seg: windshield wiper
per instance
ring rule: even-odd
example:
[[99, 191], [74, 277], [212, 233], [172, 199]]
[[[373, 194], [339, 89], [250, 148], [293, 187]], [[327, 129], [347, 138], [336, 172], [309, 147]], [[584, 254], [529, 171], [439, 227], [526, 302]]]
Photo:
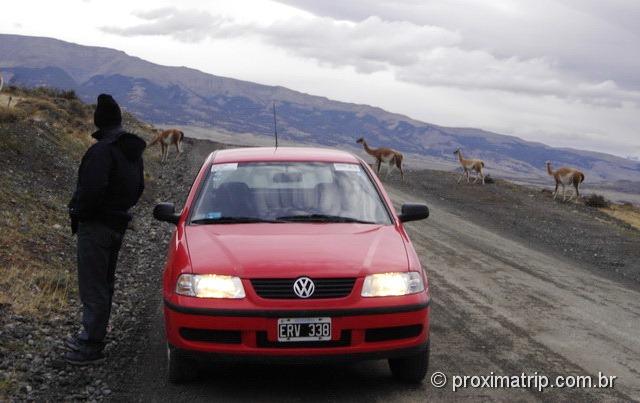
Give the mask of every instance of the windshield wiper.
[[258, 217], [237, 217], [229, 216], [231, 217], [207, 218], [203, 218], [191, 220], [191, 224], [219, 224], [242, 223], [282, 223], [282, 220], [278, 220], [266, 219]]
[[309, 214], [305, 215], [297, 215], [283, 216], [277, 217], [277, 220], [288, 221], [311, 222], [317, 222], [340, 223], [355, 223], [372, 224], [376, 224], [375, 222], [362, 220], [350, 217], [339, 216], [335, 215], [317, 214]]

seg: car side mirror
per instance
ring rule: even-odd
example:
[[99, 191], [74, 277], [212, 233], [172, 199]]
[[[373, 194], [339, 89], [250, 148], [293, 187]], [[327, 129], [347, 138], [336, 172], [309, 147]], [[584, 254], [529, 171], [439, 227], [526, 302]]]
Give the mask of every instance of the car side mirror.
[[175, 213], [175, 207], [173, 203], [160, 203], [155, 206], [153, 211], [153, 215], [155, 219], [162, 221], [168, 222], [173, 224], [177, 224], [181, 215]]
[[406, 204], [403, 204], [401, 208], [401, 213], [398, 217], [401, 222], [405, 222], [412, 221], [421, 220], [429, 217], [429, 210], [427, 206], [423, 204], [417, 204], [410, 203]]

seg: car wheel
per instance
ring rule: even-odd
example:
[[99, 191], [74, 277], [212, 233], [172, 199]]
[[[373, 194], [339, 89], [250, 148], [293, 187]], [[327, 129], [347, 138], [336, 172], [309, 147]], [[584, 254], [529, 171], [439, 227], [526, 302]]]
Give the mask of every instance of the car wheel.
[[173, 347], [168, 345], [167, 350], [168, 380], [172, 383], [181, 383], [194, 379], [197, 374], [197, 369], [192, 360], [181, 351]]
[[427, 350], [414, 355], [404, 357], [389, 359], [388, 361], [390, 369], [394, 377], [402, 382], [411, 383], [420, 383], [425, 377], [427, 373], [429, 362], [429, 356], [430, 350], [429, 343], [427, 343]]

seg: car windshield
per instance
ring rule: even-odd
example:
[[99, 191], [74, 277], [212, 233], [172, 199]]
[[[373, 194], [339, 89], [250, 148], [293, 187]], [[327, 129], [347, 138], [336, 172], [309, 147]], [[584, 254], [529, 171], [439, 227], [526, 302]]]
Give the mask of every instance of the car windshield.
[[349, 222], [379, 224], [391, 224], [390, 217], [377, 190], [368, 175], [358, 164], [348, 163], [305, 162], [247, 162], [235, 163], [213, 164], [209, 173], [200, 190], [199, 195], [191, 220], [191, 224], [243, 223], [254, 222], [278, 223], [287, 222]]

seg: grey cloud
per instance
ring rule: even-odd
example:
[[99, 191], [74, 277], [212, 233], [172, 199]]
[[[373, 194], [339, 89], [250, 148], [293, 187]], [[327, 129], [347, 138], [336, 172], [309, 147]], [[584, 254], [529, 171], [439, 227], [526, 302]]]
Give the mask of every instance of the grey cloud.
[[362, 72], [370, 72], [386, 70], [391, 66], [404, 66], [418, 63], [420, 51], [440, 46], [452, 46], [461, 41], [460, 34], [438, 27], [424, 26], [402, 21], [384, 21], [377, 17], [370, 17], [359, 23], [339, 21], [329, 18], [295, 19], [277, 22], [266, 26], [254, 24], [242, 24], [214, 16], [204, 11], [190, 10], [180, 10], [171, 7], [135, 13], [138, 18], [151, 21], [125, 28], [113, 27], [102, 27], [104, 32], [125, 36], [166, 35], [184, 41], [198, 41], [208, 37], [235, 37], [257, 35], [268, 43], [288, 50], [296, 55], [316, 60], [320, 63], [335, 66], [352, 66]]
[[397, 71], [397, 78], [404, 81], [430, 86], [454, 87], [465, 90], [492, 90], [540, 96], [554, 96], [596, 105], [611, 107], [621, 107], [623, 102], [629, 102], [640, 105], [640, 93], [621, 89], [611, 80], [600, 82], [581, 81], [556, 70], [551, 62], [543, 58], [533, 59], [520, 59], [515, 57], [498, 58], [486, 51], [468, 51], [457, 48], [442, 48], [424, 53], [419, 63]]
[[453, 1], [441, 0], [426, 1], [416, 0], [399, 1], [379, 0], [352, 0], [338, 3], [319, 0], [277, 0], [283, 3], [305, 10], [320, 16], [355, 21], [361, 21], [373, 15], [389, 21], [408, 21], [421, 25], [433, 25], [460, 32], [463, 37], [462, 46], [467, 49], [484, 49], [499, 57], [506, 58], [513, 56], [525, 59], [544, 57], [554, 60], [557, 68], [593, 81], [604, 81], [611, 80], [630, 90], [640, 90], [640, 47], [637, 42], [640, 35], [640, 2], [634, 1], [566, 0], [557, 1], [547, 0], [530, 1], [518, 0], [506, 2]]
[[182, 10], [172, 7], [168, 7], [153, 10], [134, 12], [135, 16], [148, 22], [125, 28], [110, 26], [100, 28], [105, 32], [125, 36], [167, 35], [184, 42], [195, 42], [203, 40], [215, 32], [221, 32], [224, 25], [228, 20], [218, 16], [214, 16], [205, 11], [193, 10]]
[[452, 46], [460, 42], [460, 36], [456, 33], [438, 27], [420, 26], [406, 22], [392, 22], [384, 21], [377, 17], [370, 17], [359, 23], [339, 21], [328, 18], [300, 19], [293, 21], [284, 21], [256, 29], [264, 39], [271, 44], [288, 49], [292, 53], [336, 66], [352, 66], [363, 73], [389, 69], [393, 67], [409, 66], [419, 62], [422, 51], [442, 46]]
[[287, 49], [294, 54], [337, 66], [352, 66], [362, 72], [391, 70], [399, 80], [427, 86], [444, 86], [465, 89], [483, 89], [543, 96], [549, 95], [606, 107], [620, 107], [624, 101], [640, 104], [640, 92], [620, 88], [613, 79], [589, 80], [562, 69], [553, 58], [542, 57], [528, 58], [509, 55], [500, 57], [489, 51], [464, 48], [464, 38], [458, 33], [438, 27], [419, 25], [404, 21], [385, 21], [377, 17], [370, 17], [358, 22], [337, 21], [327, 17], [321, 17], [313, 19], [288, 21], [261, 28], [260, 33], [264, 39], [270, 43]]
[[[621, 107], [626, 101], [640, 106], [640, 92], [620, 86], [616, 80], [606, 75], [591, 79], [567, 67], [554, 56], [541, 55], [533, 57], [507, 51], [510, 46], [471, 46], [463, 30], [459, 32], [448, 28], [395, 19], [397, 15], [416, 9], [412, 17], [415, 21], [421, 18], [423, 2], [411, 1], [402, 3], [354, 0], [346, 9], [346, 13], [352, 16], [350, 21], [326, 17], [303, 17], [275, 22], [267, 25], [243, 24], [202, 11], [165, 8], [135, 13], [137, 17], [147, 22], [125, 28], [104, 27], [104, 31], [125, 36], [148, 35], [167, 35], [183, 41], [198, 41], [206, 38], [254, 36], [269, 44], [286, 50], [296, 56], [316, 60], [319, 64], [340, 67], [349, 66], [362, 73], [389, 71], [399, 80], [425, 86], [455, 87], [466, 90], [492, 90], [542, 96], [554, 96], [607, 107]], [[323, 14], [330, 14], [331, 6], [326, 2], [290, 0], [286, 2], [321, 9]], [[391, 21], [361, 13], [365, 3], [382, 13], [394, 13]], [[462, 8], [458, 2], [455, 6], [443, 5], [435, 1], [430, 7], [432, 20], [452, 7]], [[458, 10], [463, 26], [470, 12], [478, 12], [484, 5], [468, 4], [469, 10]], [[516, 9], [490, 10], [486, 13], [519, 15], [523, 10]], [[539, 35], [549, 41], [551, 33], [541, 29]], [[503, 43], [509, 43], [509, 39], [505, 36]]]

